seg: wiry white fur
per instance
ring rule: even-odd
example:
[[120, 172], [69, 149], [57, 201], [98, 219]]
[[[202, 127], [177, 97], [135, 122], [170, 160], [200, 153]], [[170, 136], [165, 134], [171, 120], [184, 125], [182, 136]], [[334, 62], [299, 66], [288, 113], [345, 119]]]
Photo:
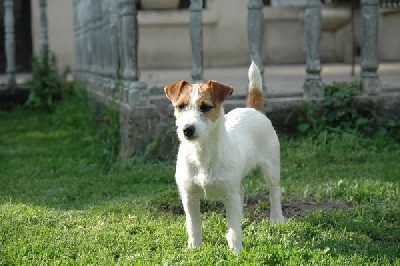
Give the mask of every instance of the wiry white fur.
[[252, 63], [248, 71], [249, 85], [249, 89], [257, 89], [262, 90], [262, 78], [260, 74], [260, 71], [256, 64], [255, 64], [253, 60]]
[[[230, 248], [237, 254], [242, 248], [241, 221], [243, 217], [243, 190], [241, 182], [251, 169], [259, 165], [270, 190], [271, 210], [270, 221], [275, 222], [283, 222], [284, 218], [282, 214], [280, 196], [280, 149], [278, 137], [269, 119], [260, 112], [252, 108], [241, 108], [235, 109], [224, 116], [224, 111], [221, 106], [219, 118], [214, 122], [207, 120], [194, 108], [189, 107], [178, 118], [176, 122], [180, 144], [177, 160], [176, 171], [176, 180], [181, 196], [186, 216], [186, 224], [189, 238], [188, 247], [195, 247], [200, 245], [202, 241], [200, 211], [200, 198], [221, 199], [225, 204], [229, 228], [226, 237]], [[260, 88], [261, 76], [254, 62], [249, 71], [250, 84], [255, 83], [254, 88]], [[194, 125], [198, 134], [195, 140], [187, 140], [182, 132], [186, 125]]]

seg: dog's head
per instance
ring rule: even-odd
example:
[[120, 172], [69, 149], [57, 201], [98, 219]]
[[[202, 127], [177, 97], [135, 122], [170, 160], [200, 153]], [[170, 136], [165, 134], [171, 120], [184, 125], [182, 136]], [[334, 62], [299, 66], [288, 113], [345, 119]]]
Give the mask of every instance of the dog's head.
[[212, 127], [224, 114], [221, 106], [224, 100], [228, 98], [233, 93], [233, 88], [224, 84], [211, 80], [206, 83], [191, 84], [184, 80], [168, 85], [164, 89], [166, 95], [175, 108], [174, 115], [176, 119], [176, 124], [178, 128], [178, 137], [182, 140], [196, 140], [205, 137]]

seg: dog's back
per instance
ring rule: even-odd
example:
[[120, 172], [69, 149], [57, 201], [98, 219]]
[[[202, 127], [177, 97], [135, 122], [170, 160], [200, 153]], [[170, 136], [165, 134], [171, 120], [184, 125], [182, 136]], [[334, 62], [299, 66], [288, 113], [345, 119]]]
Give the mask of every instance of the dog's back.
[[243, 153], [242, 157], [247, 163], [246, 171], [254, 167], [254, 166], [266, 161], [273, 161], [275, 166], [279, 166], [280, 149], [279, 140], [270, 120], [264, 115], [262, 88], [262, 81], [261, 74], [257, 66], [253, 62], [249, 69], [248, 75], [249, 79], [248, 95], [247, 97], [246, 108], [236, 108], [225, 115], [225, 126], [231, 141], [237, 145], [239, 152]]

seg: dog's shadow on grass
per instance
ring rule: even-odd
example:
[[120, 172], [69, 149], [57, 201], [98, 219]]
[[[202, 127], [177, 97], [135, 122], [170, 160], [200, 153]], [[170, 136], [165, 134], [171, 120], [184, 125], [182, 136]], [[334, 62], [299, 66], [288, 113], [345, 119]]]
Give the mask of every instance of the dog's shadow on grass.
[[[316, 197], [310, 196], [289, 195], [285, 197], [286, 201], [282, 203], [282, 209], [283, 213], [286, 218], [297, 218], [301, 219], [309, 215], [315, 211], [321, 211], [325, 213], [329, 213], [333, 210], [345, 210], [353, 207], [342, 200], [329, 200], [319, 201]], [[245, 198], [244, 207], [245, 218], [246, 218], [252, 221], [257, 221], [265, 219], [269, 219], [269, 212], [270, 214], [268, 193], [261, 192]], [[169, 202], [161, 201], [155, 201], [152, 206], [157, 210], [174, 215], [183, 215], [184, 212], [182, 204], [179, 198], [176, 199]], [[209, 212], [217, 212], [225, 216], [225, 209], [223, 203], [216, 201], [202, 200], [200, 205], [202, 213]]]

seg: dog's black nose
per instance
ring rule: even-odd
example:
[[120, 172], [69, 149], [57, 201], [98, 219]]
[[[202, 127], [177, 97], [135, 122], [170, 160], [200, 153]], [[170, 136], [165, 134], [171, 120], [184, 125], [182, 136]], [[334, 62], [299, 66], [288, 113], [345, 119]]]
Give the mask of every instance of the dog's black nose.
[[192, 125], [188, 126], [187, 126], [184, 128], [183, 129], [184, 136], [188, 138], [193, 138], [194, 136], [195, 131], [195, 127]]

